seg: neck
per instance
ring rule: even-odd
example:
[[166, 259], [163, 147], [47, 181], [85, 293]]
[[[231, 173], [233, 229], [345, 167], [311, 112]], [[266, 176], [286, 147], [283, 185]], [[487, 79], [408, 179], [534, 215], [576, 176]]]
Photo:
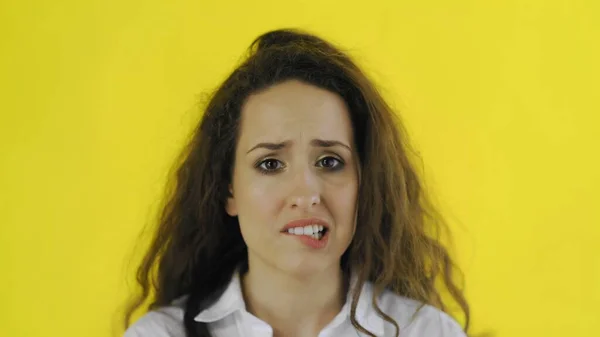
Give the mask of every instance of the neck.
[[242, 287], [247, 309], [252, 314], [271, 325], [275, 336], [316, 336], [340, 311], [345, 301], [346, 295], [346, 281], [340, 268], [335, 268], [306, 276], [292, 275], [283, 271], [261, 265], [253, 267], [250, 263], [248, 272], [242, 276]]

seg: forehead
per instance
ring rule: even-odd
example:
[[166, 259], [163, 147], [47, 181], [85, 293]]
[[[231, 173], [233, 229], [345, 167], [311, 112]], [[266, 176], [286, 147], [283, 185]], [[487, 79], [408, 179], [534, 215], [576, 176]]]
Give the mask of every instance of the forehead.
[[267, 139], [271, 141], [279, 141], [304, 137], [342, 140], [351, 143], [353, 135], [349, 113], [344, 101], [339, 95], [318, 87], [295, 80], [291, 80], [276, 85], [249, 97], [242, 108], [242, 125], [240, 137], [240, 142]]

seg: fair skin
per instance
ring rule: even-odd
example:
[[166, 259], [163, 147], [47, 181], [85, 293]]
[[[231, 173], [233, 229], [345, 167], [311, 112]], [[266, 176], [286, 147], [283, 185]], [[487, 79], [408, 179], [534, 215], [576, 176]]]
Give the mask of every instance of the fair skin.
[[[356, 205], [359, 181], [358, 158], [355, 149], [351, 121], [344, 101], [337, 94], [291, 79], [250, 96], [243, 106], [241, 128], [237, 145], [231, 191], [226, 208], [229, 215], [238, 217], [242, 234], [248, 248], [248, 271], [241, 281], [247, 310], [273, 327], [274, 336], [315, 337], [338, 314], [345, 300], [344, 280], [340, 267], [340, 259], [352, 240], [356, 224]], [[327, 225], [327, 238], [321, 248], [311, 247], [298, 237], [281, 231], [293, 220], [318, 219]]]

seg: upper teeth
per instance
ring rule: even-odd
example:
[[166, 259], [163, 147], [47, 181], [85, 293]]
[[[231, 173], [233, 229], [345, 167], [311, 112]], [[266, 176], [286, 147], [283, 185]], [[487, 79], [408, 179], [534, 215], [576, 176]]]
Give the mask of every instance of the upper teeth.
[[302, 227], [289, 228], [288, 231], [289, 234], [300, 235], [310, 235], [315, 234], [324, 230], [324, 228], [322, 225], [318, 225], [314, 224], [315, 225], [310, 225]]

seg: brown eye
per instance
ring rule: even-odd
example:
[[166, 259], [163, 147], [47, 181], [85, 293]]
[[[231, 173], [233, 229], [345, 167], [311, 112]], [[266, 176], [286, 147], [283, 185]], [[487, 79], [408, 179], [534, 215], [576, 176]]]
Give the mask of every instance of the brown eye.
[[258, 168], [264, 172], [269, 173], [279, 170], [283, 167], [282, 163], [280, 161], [273, 159], [266, 159], [261, 162], [258, 166]]
[[317, 166], [332, 170], [336, 170], [342, 168], [344, 164], [338, 159], [334, 157], [329, 156], [320, 159], [317, 164]]

